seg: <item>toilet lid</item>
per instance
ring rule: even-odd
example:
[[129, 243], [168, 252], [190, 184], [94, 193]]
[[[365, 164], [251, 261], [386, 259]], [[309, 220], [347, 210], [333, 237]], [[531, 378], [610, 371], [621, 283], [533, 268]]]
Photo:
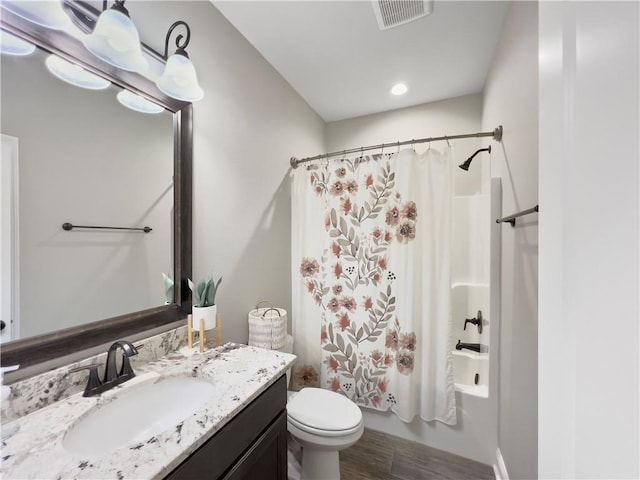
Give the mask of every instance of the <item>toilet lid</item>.
[[340, 431], [351, 430], [359, 425], [362, 419], [362, 414], [359, 408], [355, 403], [338, 393], [318, 388], [308, 387], [302, 389], [298, 394], [292, 397], [287, 404], [287, 413], [290, 418], [300, 424], [306, 425], [315, 429], [329, 431]]

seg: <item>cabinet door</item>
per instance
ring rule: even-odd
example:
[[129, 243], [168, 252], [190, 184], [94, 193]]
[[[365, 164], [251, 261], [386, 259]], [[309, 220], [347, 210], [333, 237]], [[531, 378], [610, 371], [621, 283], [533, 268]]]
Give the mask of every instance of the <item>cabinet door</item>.
[[[228, 477], [232, 478], [250, 478], [251, 480], [263, 478], [270, 480], [287, 480], [286, 463], [287, 448], [286, 423], [286, 380], [284, 375], [232, 419], [232, 420], [194, 452], [180, 465], [165, 477], [165, 480], [214, 480], [225, 478], [241, 466], [237, 464], [247, 460], [247, 468], [257, 462], [263, 468], [268, 469], [266, 463], [269, 458], [274, 458], [278, 469], [285, 473], [271, 476]], [[255, 448], [257, 452], [254, 460], [250, 454]], [[241, 468], [238, 472], [244, 472]], [[259, 458], [264, 455], [264, 459]]]
[[287, 429], [286, 412], [282, 412], [272, 424], [256, 441], [224, 478], [224, 480], [287, 480]]

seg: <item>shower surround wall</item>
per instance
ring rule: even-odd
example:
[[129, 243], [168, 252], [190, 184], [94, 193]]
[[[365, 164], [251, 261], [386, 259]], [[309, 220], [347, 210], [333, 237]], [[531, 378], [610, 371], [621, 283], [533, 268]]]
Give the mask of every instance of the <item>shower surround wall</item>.
[[[464, 350], [452, 353], [456, 386], [458, 425], [451, 427], [438, 422], [425, 422], [418, 417], [407, 425], [392, 413], [364, 410], [365, 425], [370, 428], [386, 432], [489, 464], [494, 464], [497, 445], [497, 351], [491, 345], [498, 345], [498, 321], [499, 301], [494, 298], [499, 289], [493, 288], [499, 278], [490, 258], [496, 258], [496, 246], [499, 255], [499, 227], [494, 222], [494, 216], [499, 216], [500, 184], [498, 180], [491, 181], [489, 155], [484, 152], [475, 157], [468, 172], [455, 168], [454, 217], [454, 233], [452, 276], [453, 317], [452, 346], [460, 339], [463, 343], [481, 343], [489, 347], [489, 353], [477, 353]], [[356, 146], [400, 141], [414, 138], [481, 131], [482, 94], [475, 94], [393, 111], [329, 123], [326, 130], [328, 152]], [[455, 165], [461, 163], [476, 150], [489, 144], [489, 140], [470, 139], [453, 142]], [[480, 309], [486, 321], [482, 334], [478, 334], [478, 327], [470, 324], [463, 330], [465, 319], [475, 317]], [[428, 144], [415, 145], [418, 153], [428, 148]], [[442, 143], [433, 143], [432, 148], [441, 149]], [[474, 382], [476, 372], [479, 376], [478, 386]]]

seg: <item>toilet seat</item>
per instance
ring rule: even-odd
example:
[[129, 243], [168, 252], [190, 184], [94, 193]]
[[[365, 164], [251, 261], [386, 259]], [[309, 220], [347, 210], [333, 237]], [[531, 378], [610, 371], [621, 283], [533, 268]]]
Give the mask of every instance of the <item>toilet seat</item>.
[[308, 433], [320, 436], [329, 437], [347, 436], [356, 432], [362, 428], [362, 414], [358, 406], [350, 400], [335, 392], [313, 387], [306, 387], [290, 398], [287, 407], [287, 413], [288, 421], [294, 426]]

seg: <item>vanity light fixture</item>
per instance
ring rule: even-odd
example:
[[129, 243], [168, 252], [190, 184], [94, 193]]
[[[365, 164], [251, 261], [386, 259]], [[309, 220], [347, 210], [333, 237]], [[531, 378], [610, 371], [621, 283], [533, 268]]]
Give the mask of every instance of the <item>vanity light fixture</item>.
[[[187, 23], [183, 21], [177, 21], [172, 24], [167, 33], [165, 40], [164, 58], [166, 59], [166, 63], [163, 74], [156, 81], [157, 87], [165, 94], [173, 98], [184, 101], [191, 102], [197, 101], [203, 98], [204, 92], [198, 83], [195, 69], [185, 49], [188, 45], [190, 40], [190, 29]], [[181, 25], [186, 28], [186, 37], [182, 43], [183, 36], [179, 34], [176, 38], [176, 52], [168, 58], [168, 46], [171, 34], [175, 28]]]
[[36, 1], [14, 0], [2, 0], [1, 4], [3, 8], [29, 21], [45, 27], [56, 30], [64, 30], [72, 26], [71, 20], [64, 11], [60, 1]]
[[397, 83], [392, 87], [390, 91], [392, 95], [399, 96], [405, 94], [408, 90], [407, 86], [403, 83]]
[[128, 10], [124, 6], [124, 0], [116, 0], [111, 8], [102, 12], [98, 18], [93, 32], [85, 37], [82, 41], [86, 48], [97, 57], [114, 66], [129, 71], [142, 72], [148, 70], [148, 63], [142, 52], [138, 31], [129, 16]]
[[111, 82], [86, 70], [79, 66], [52, 54], [47, 57], [45, 63], [49, 71], [58, 78], [72, 85], [83, 88], [93, 90], [102, 90], [108, 88], [111, 84]]
[[163, 112], [164, 108], [150, 101], [139, 95], [133, 93], [127, 90], [122, 90], [117, 95], [118, 101], [124, 106], [135, 111], [148, 114], [155, 114]]
[[31, 54], [35, 51], [36, 47], [32, 44], [7, 32], [0, 30], [0, 53], [16, 56], [26, 56]]

